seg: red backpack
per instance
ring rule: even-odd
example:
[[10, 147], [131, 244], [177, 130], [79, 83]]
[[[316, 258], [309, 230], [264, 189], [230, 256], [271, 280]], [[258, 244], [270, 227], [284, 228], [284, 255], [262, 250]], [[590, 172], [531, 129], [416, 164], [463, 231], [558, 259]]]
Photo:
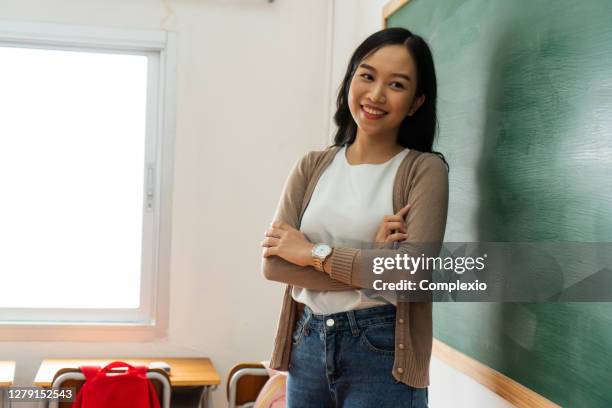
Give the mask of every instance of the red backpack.
[[[152, 383], [146, 377], [147, 367], [141, 366], [133, 366], [124, 362], [113, 362], [102, 368], [95, 366], [81, 366], [80, 368], [86, 379], [77, 396], [72, 408], [160, 408], [159, 402]], [[118, 374], [114, 373], [109, 376], [109, 370], [120, 367], [128, 368], [127, 372]]]

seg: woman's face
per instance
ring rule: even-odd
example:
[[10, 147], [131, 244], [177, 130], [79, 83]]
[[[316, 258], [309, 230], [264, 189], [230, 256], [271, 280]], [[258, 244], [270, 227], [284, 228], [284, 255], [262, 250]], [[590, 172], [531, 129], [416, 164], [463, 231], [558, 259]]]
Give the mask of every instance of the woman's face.
[[401, 123], [406, 116], [411, 116], [421, 105], [426, 98], [422, 95], [415, 99], [416, 87], [416, 66], [406, 47], [402, 45], [388, 45], [379, 49], [361, 61], [351, 81], [349, 90], [348, 101], [350, 111], [360, 131], [364, 132], [368, 135], [380, 135], [395, 138]]

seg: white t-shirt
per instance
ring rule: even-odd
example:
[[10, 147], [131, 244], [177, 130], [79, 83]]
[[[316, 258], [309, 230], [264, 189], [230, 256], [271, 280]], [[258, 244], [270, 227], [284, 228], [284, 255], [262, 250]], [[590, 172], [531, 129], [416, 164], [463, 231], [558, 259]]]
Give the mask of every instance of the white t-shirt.
[[[342, 246], [361, 249], [371, 248], [384, 215], [393, 215], [393, 185], [398, 167], [410, 149], [404, 149], [385, 163], [350, 165], [346, 160], [346, 146], [338, 151], [332, 162], [325, 170], [318, 181], [303, 216], [300, 229], [312, 243], [325, 243], [331, 246]], [[387, 304], [396, 304], [394, 292], [369, 290], [327, 291], [310, 290], [294, 286], [292, 292], [293, 299], [308, 306], [317, 314], [329, 314]]]

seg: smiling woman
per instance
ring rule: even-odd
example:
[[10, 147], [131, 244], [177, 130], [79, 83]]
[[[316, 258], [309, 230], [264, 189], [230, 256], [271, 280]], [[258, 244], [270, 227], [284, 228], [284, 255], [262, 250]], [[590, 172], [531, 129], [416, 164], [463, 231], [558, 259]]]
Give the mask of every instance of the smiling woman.
[[[436, 122], [436, 80], [431, 52], [423, 39], [405, 29], [393, 28], [374, 33], [357, 48], [350, 61], [339, 92], [334, 119], [338, 127], [333, 146], [323, 151], [309, 153], [300, 160], [289, 176], [272, 224], [265, 234], [262, 269], [265, 278], [287, 284], [271, 365], [275, 369], [288, 370], [287, 401], [289, 407], [427, 407], [432, 334], [432, 306], [430, 302], [411, 303], [391, 291], [377, 291], [367, 282], [372, 273], [370, 261], [377, 257], [438, 255], [444, 235], [448, 203], [448, 173], [443, 156], [432, 151]], [[424, 267], [414, 273], [423, 280], [431, 277]], [[418, 243], [429, 243], [429, 253], [421, 253]]]
[[[387, 140], [389, 144], [396, 144], [396, 136], [397, 130], [403, 120], [408, 116], [412, 116], [426, 99], [424, 93], [415, 98], [416, 90], [416, 84], [410, 79], [415, 77], [416, 67], [412, 57], [404, 45], [390, 45], [381, 48], [366, 58], [359, 64], [356, 72], [351, 81], [349, 93], [349, 107], [352, 117], [364, 133], [377, 138]], [[397, 148], [404, 148], [399, 144]]]

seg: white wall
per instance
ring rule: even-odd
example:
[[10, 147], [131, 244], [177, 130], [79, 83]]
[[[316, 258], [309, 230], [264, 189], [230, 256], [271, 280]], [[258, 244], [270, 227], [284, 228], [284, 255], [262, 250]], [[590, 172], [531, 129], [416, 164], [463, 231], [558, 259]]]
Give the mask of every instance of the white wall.
[[[260, 242], [271, 218], [287, 174], [299, 156], [324, 144], [328, 137], [329, 53], [328, 24], [331, 8], [327, 0], [280, 0], [270, 4], [265, 0], [182, 0], [172, 1], [130, 0], [2, 0], [0, 20], [31, 21], [169, 30], [178, 32], [178, 103], [175, 154], [173, 229], [169, 334], [166, 340], [150, 343], [78, 343], [42, 342], [0, 343], [0, 359], [17, 360], [16, 385], [30, 385], [42, 358], [77, 356], [209, 356], [224, 380], [233, 363], [240, 361], [259, 361], [270, 357], [283, 291], [283, 286], [264, 280], [260, 272]], [[215, 407], [225, 406], [225, 381], [214, 395]]]

